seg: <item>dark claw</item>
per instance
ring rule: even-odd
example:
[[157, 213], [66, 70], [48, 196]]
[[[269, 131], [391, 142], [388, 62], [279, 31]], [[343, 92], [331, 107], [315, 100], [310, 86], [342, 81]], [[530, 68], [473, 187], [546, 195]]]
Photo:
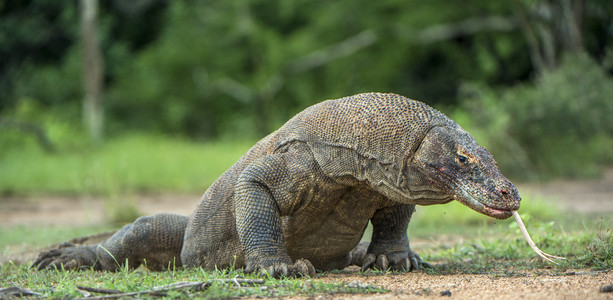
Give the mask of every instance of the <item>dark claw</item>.
[[40, 253], [37, 259], [32, 263], [31, 268], [36, 268], [37, 270], [48, 269], [79, 269], [82, 267], [95, 267], [97, 259], [95, 253], [91, 248], [83, 246], [79, 247], [75, 247], [75, 245], [68, 243], [63, 243], [56, 249], [54, 249]]
[[63, 264], [64, 268], [67, 269], [76, 269], [79, 265], [76, 259], [71, 259], [71, 260]]
[[299, 277], [314, 277], [316, 272], [314, 266], [307, 260], [303, 259], [298, 259], [294, 264], [295, 270], [295, 272], [294, 276]]
[[379, 255], [378, 255], [374, 268], [380, 270], [384, 270], [382, 271], [388, 270], [390, 264], [388, 259], [386, 255], [385, 254], [381, 254]]
[[366, 254], [363, 259], [361, 268], [363, 272], [368, 269], [386, 270], [390, 269], [393, 271], [402, 271], [406, 272], [422, 268], [431, 268], [431, 265], [425, 262], [421, 261], [420, 257], [412, 252], [409, 252], [408, 257], [403, 257], [398, 255], [392, 254], [392, 257], [388, 254], [382, 254], [376, 255], [372, 253]]
[[283, 263], [279, 264], [273, 265], [269, 267], [269, 276], [273, 277], [278, 279], [282, 277], [288, 277], [288, 269], [287, 264]]
[[433, 267], [429, 263], [422, 261], [418, 254], [414, 254], [412, 255], [411, 256], [412, 265], [411, 268], [413, 270], [418, 270], [420, 269], [427, 268], [431, 269]]
[[52, 263], [48, 262], [51, 260], [57, 260], [65, 251], [63, 249], [76, 247], [73, 243], [65, 242], [59, 245], [57, 249], [54, 249], [40, 253], [38, 257], [31, 266], [32, 268], [36, 267], [39, 271], [40, 270], [46, 267]]
[[308, 260], [304, 259], [300, 259], [292, 264], [284, 263], [274, 263], [267, 267], [249, 263], [245, 269], [245, 273], [251, 273], [259, 271], [260, 272], [274, 278], [287, 277], [311, 277], [315, 276], [316, 271], [312, 264]]
[[45, 269], [50, 270], [62, 270], [62, 264], [59, 260], [55, 260], [53, 261], [45, 267]]
[[414, 256], [410, 258], [411, 264], [409, 270], [418, 270], [420, 269], [419, 262], [420, 262], [417, 257]]
[[433, 267], [432, 265], [426, 262], [420, 261], [419, 262], [419, 267], [422, 268], [432, 269]]
[[402, 272], [410, 271], [411, 269], [411, 264], [409, 259], [407, 258], [403, 259], [397, 263], [392, 265], [392, 270], [395, 271], [404, 271]]
[[364, 271], [373, 268], [374, 265], [376, 260], [376, 256], [373, 254], [367, 254], [364, 258], [362, 262], [361, 270]]
[[60, 255], [62, 253], [57, 249], [53, 249], [53, 250], [42, 252], [39, 256], [33, 263], [30, 267], [35, 267], [38, 271], [46, 267], [50, 262], [54, 261], [56, 257]]
[[53, 260], [52, 258], [46, 258], [41, 261], [40, 261], [31, 267], [35, 267], [37, 270], [41, 270], [46, 268]]

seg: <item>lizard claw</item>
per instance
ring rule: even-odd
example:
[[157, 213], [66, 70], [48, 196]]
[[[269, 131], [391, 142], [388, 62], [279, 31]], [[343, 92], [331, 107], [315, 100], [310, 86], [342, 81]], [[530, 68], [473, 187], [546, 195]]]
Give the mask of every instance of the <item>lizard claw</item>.
[[371, 253], [365, 256], [361, 267], [362, 271], [370, 269], [381, 270], [406, 271], [410, 270], [411, 265], [408, 258], [401, 259], [397, 261], [390, 261], [387, 255], [383, 254], [376, 255]]
[[273, 263], [267, 266], [264, 266], [253, 263], [248, 264], [248, 265], [245, 269], [245, 273], [252, 273], [258, 271], [268, 276], [276, 278], [285, 277], [314, 277], [316, 272], [314, 267], [308, 260], [304, 259], [300, 259], [293, 263]]
[[78, 246], [68, 243], [64, 243], [57, 248], [47, 251], [41, 252], [38, 257], [33, 263], [31, 267], [38, 270], [47, 269], [60, 269], [62, 268], [68, 270], [95, 267], [97, 262], [95, 252], [90, 247]]
[[30, 267], [33, 268], [37, 268], [35, 269], [40, 270], [47, 267], [55, 258], [56, 257], [60, 255], [60, 250], [58, 249], [52, 249], [52, 250], [41, 252], [37, 258]]
[[411, 252], [409, 256], [411, 256], [409, 258], [411, 262], [411, 270], [417, 270], [426, 268], [428, 269], [432, 269], [433, 267], [432, 265], [426, 262], [422, 261], [420, 257], [416, 254], [413, 252]]
[[410, 252], [408, 257], [394, 257], [394, 255], [390, 256], [383, 254], [376, 255], [372, 253], [367, 254], [363, 259], [361, 268], [363, 272], [364, 271], [370, 269], [381, 270], [386, 271], [384, 270], [400, 271], [405, 272], [410, 271], [417, 270], [423, 267], [431, 268], [431, 265], [427, 263], [422, 261], [420, 257], [412, 252]]

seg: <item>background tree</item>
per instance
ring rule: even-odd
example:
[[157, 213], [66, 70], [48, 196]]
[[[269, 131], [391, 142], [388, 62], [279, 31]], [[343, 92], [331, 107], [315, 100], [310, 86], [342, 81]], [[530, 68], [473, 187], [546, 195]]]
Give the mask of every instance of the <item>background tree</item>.
[[98, 40], [98, 17], [98, 0], [81, 0], [81, 18], [83, 49], [83, 84], [84, 88], [83, 111], [83, 118], [86, 127], [92, 140], [97, 143], [101, 142], [103, 137], [104, 123], [104, 113], [102, 104], [103, 100], [103, 80], [104, 60], [100, 48]]

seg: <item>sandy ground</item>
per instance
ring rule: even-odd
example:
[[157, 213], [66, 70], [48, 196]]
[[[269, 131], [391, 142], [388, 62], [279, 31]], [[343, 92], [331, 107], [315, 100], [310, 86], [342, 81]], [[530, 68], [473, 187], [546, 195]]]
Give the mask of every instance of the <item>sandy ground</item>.
[[[613, 271], [605, 272], [596, 272], [589, 270], [568, 270], [564, 275], [553, 275], [546, 269], [537, 269], [530, 272], [521, 273], [515, 276], [498, 276], [500, 270], [487, 274], [431, 275], [420, 272], [371, 276], [360, 275], [355, 272], [340, 274], [329, 274], [314, 280], [342, 282], [371, 285], [389, 289], [391, 293], [363, 295], [321, 295], [313, 298], [329, 299], [396, 299], [435, 298], [446, 297], [440, 293], [448, 293], [455, 299], [613, 299], [613, 293], [602, 293], [598, 291], [604, 285], [613, 285]], [[104, 199], [88, 197], [54, 197], [8, 198], [0, 198], [0, 226], [7, 227], [23, 225], [32, 226], [82, 226], [104, 223]], [[603, 178], [595, 180], [573, 181], [562, 180], [543, 184], [528, 184], [518, 186], [521, 193], [541, 198], [550, 203], [563, 209], [584, 214], [613, 212], [613, 168], [604, 173]], [[133, 198], [141, 212], [146, 215], [162, 212], [169, 212], [188, 215], [194, 210], [200, 195], [160, 194], [162, 195], [140, 195]]]
[[548, 275], [546, 270], [537, 270], [533, 272], [520, 274], [512, 277], [486, 274], [431, 275], [420, 272], [404, 274], [391, 274], [375, 276], [332, 274], [320, 280], [327, 281], [341, 281], [356, 284], [363, 284], [381, 287], [391, 290], [391, 293], [379, 294], [326, 297], [325, 295], [319, 298], [368, 299], [402, 299], [445, 298], [445, 293], [454, 299], [613, 299], [613, 293], [604, 293], [598, 292], [601, 286], [613, 284], [613, 272], [602, 273], [587, 271], [569, 271], [560, 276]]
[[[104, 224], [106, 218], [104, 199], [95, 197], [68, 197], [47, 196], [43, 197], [17, 198], [13, 197], [0, 199], [0, 222], [2, 227], [23, 225], [30, 226], [78, 226]], [[201, 195], [171, 194], [162, 194], [160, 195], [143, 195], [133, 196], [129, 201], [135, 201], [139, 211], [144, 215], [149, 215], [163, 212], [189, 215], [194, 211]]]
[[591, 180], [559, 180], [543, 184], [519, 184], [520, 194], [535, 196], [563, 209], [579, 213], [590, 213], [594, 212], [598, 213], [613, 212], [613, 168], [604, 172], [602, 178]]

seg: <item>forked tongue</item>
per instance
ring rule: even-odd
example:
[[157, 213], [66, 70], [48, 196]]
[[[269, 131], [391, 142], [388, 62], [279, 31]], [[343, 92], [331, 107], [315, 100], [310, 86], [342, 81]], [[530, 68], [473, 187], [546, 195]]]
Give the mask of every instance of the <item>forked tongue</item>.
[[535, 244], [529, 235], [517, 211], [512, 211], [512, 213], [525, 239], [530, 246], [538, 255], [544, 259], [553, 263], [558, 264], [558, 263], [552, 260], [552, 258], [559, 259], [566, 259], [563, 257], [561, 257], [548, 254], [539, 249]]

